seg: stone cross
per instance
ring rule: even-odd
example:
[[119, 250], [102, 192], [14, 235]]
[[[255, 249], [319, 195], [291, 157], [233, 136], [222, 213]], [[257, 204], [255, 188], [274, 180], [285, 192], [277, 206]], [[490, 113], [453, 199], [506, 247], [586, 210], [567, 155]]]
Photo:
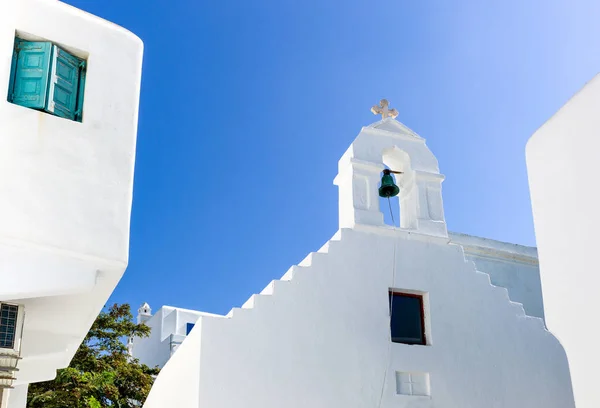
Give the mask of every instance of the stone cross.
[[383, 120], [389, 117], [390, 117], [395, 119], [398, 115], [399, 114], [397, 110], [395, 109], [388, 109], [389, 103], [385, 98], [380, 101], [380, 105], [376, 105], [371, 108], [372, 113], [376, 115], [381, 115]]

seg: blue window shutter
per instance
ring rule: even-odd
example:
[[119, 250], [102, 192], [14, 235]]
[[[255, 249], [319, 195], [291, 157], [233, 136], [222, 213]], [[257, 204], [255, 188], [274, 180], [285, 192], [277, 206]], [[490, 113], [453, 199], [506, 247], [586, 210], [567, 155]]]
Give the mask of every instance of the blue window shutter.
[[75, 120], [82, 122], [83, 113], [84, 93], [85, 89], [86, 75], [86, 71], [87, 65], [85, 61], [80, 62], [80, 73], [78, 89], [77, 100], [77, 105], [75, 115]]
[[12, 102], [19, 105], [36, 109], [42, 109], [45, 107], [47, 98], [52, 48], [51, 43], [47, 42], [39, 42], [17, 41], [16, 46], [16, 50], [17, 56], [15, 66], [14, 84], [12, 90]]
[[80, 70], [80, 65], [82, 61], [56, 46], [53, 46], [52, 69], [49, 96], [46, 110], [53, 113], [58, 116], [74, 120], [76, 116]]
[[189, 334], [195, 325], [194, 323], [187, 323], [186, 328], [186, 335], [190, 335]]
[[11, 102], [13, 101], [14, 87], [16, 72], [17, 63], [18, 55], [16, 48], [16, 41], [15, 43], [15, 49], [13, 50], [13, 54], [11, 66], [9, 85], [8, 94], [8, 101]]

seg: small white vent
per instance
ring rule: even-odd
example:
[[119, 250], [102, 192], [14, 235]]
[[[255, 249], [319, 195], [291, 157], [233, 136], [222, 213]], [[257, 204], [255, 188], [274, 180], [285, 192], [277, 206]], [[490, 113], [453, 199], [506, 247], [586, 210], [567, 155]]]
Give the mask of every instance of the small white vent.
[[431, 396], [430, 387], [429, 373], [405, 372], [396, 372], [396, 382], [397, 394], [401, 395], [416, 396]]

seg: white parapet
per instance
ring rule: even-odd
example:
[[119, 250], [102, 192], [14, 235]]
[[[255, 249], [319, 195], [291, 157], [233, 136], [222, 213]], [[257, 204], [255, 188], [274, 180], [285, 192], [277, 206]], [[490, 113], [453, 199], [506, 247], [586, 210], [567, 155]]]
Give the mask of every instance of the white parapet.
[[[17, 339], [14, 348], [22, 357], [15, 385], [52, 379], [57, 369], [67, 366], [90, 326], [123, 274], [128, 262], [130, 220], [143, 48], [141, 40], [127, 30], [58, 1], [40, 0], [4, 0], [0, 7], [0, 303], [19, 305], [25, 313], [21, 339]], [[16, 37], [28, 44], [47, 44], [51, 54], [39, 55], [18, 53], [31, 47], [14, 48]], [[29, 97], [40, 83], [47, 88], [40, 101], [48, 106], [43, 109], [27, 107]], [[46, 82], [18, 82], [21, 77], [15, 79], [15, 68], [23, 77], [49, 74]], [[61, 117], [59, 104], [78, 109], [77, 120]], [[77, 86], [73, 75], [86, 78], [75, 95], [64, 84]], [[44, 58], [50, 58], [47, 68]]]

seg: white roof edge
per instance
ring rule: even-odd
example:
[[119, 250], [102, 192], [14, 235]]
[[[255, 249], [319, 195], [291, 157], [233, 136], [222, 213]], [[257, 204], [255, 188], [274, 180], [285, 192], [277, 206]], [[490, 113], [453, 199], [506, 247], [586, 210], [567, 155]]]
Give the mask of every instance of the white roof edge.
[[484, 255], [501, 258], [510, 258], [514, 260], [518, 260], [537, 263], [538, 258], [537, 247], [528, 246], [510, 243], [461, 233], [449, 232], [449, 236], [452, 243], [458, 244], [464, 247], [466, 253], [475, 252], [479, 254], [486, 253]]
[[177, 310], [179, 311], [193, 313], [201, 316], [214, 317], [225, 317], [224, 315], [206, 312], [196, 310], [188, 309], [172, 306], [166, 305], [164, 305], [159, 308], [161, 309], [166, 309]]

